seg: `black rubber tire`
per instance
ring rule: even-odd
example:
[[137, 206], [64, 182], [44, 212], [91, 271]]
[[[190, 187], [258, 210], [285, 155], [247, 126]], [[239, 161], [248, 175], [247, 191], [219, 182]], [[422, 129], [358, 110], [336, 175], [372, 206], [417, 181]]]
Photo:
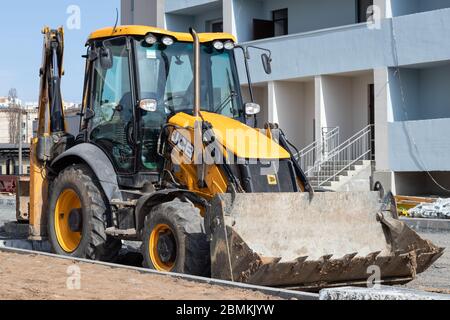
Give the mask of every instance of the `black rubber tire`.
[[[110, 237], [106, 235], [105, 230], [108, 224], [107, 217], [110, 216], [109, 205], [101, 187], [89, 167], [82, 165], [74, 165], [63, 170], [51, 184], [49, 189], [48, 234], [53, 253], [62, 255], [101, 261], [108, 262], [114, 262], [117, 258], [122, 246], [121, 240]], [[60, 245], [57, 239], [54, 222], [54, 212], [57, 201], [61, 193], [67, 189], [72, 189], [78, 196], [82, 205], [82, 236], [81, 241], [78, 247], [74, 252], [70, 253], [65, 252]]]
[[166, 224], [173, 231], [176, 242], [177, 251], [174, 268], [171, 272], [207, 277], [211, 276], [210, 257], [210, 245], [207, 239], [204, 226], [204, 219], [200, 214], [200, 210], [190, 203], [176, 199], [174, 201], [162, 204], [154, 208], [146, 218], [143, 233], [142, 253], [144, 260], [144, 267], [152, 269], [156, 269], [151, 260], [149, 249], [149, 243], [151, 234], [154, 228], [160, 224]]

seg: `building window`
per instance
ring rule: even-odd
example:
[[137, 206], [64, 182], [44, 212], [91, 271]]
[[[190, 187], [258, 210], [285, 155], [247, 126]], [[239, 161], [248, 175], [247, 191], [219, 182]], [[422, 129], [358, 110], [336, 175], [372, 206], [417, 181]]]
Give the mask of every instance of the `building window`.
[[223, 21], [221, 20], [219, 21], [211, 21], [211, 30], [209, 31], [214, 32], [223, 32]]
[[272, 12], [274, 27], [274, 36], [280, 36], [287, 35], [288, 33], [288, 8], [284, 9], [276, 10]]
[[277, 36], [282, 36], [288, 34], [288, 9], [281, 9], [279, 10], [272, 11], [272, 20], [268, 20], [256, 19], [253, 20], [253, 39], [255, 40], [269, 38]]
[[367, 22], [368, 18], [367, 12], [369, 7], [373, 6], [373, 0], [358, 0], [357, 3], [358, 23], [362, 23]]

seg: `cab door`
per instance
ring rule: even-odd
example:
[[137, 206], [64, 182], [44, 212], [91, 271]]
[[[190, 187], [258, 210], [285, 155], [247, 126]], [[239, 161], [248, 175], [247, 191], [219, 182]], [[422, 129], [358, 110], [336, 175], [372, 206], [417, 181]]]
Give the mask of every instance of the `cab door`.
[[134, 96], [132, 83], [129, 46], [126, 36], [104, 41], [96, 49], [98, 58], [93, 62], [92, 71], [91, 101], [90, 107], [93, 112], [88, 127], [88, 140], [103, 149], [112, 161], [119, 174], [134, 174], [136, 155], [133, 139], [135, 123], [134, 116]]

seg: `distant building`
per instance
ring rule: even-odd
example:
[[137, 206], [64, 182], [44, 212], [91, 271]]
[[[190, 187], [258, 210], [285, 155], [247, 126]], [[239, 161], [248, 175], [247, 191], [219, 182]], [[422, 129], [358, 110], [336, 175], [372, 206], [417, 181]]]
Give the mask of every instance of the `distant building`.
[[[7, 108], [2, 108], [0, 111], [0, 144], [9, 144], [16, 141], [16, 137], [13, 141], [12, 139], [13, 138], [11, 133], [16, 130], [10, 127], [13, 125], [12, 119], [18, 119], [18, 110]], [[22, 136], [22, 143], [29, 143], [33, 135], [33, 123], [37, 118], [37, 109], [22, 109], [22, 120], [21, 124]], [[17, 128], [17, 123], [14, 127]]]
[[[0, 143], [0, 175], [19, 175], [19, 153], [18, 151], [19, 149], [17, 145], [7, 144]], [[22, 145], [22, 173], [25, 175], [30, 174], [30, 160], [29, 156], [30, 152], [30, 144], [26, 143]]]
[[9, 106], [9, 98], [7, 97], [0, 97], [0, 108], [8, 108]]

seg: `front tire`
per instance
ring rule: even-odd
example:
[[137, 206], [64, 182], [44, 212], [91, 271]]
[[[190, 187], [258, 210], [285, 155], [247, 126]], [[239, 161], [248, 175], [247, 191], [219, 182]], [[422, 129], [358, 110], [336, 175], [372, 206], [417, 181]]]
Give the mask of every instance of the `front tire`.
[[111, 262], [116, 259], [121, 248], [122, 244], [120, 240], [108, 237], [105, 232], [107, 216], [109, 212], [108, 205], [102, 190], [90, 169], [84, 165], [75, 165], [63, 170], [52, 183], [49, 192], [48, 231], [49, 240], [54, 253], [61, 255]]
[[194, 205], [176, 199], [174, 201], [162, 204], [154, 208], [150, 214], [146, 217], [143, 233], [142, 253], [144, 260], [144, 266], [151, 269], [166, 272], [173, 272], [198, 276], [209, 277], [211, 273], [210, 268], [210, 248], [204, 228], [204, 220], [199, 211]]

